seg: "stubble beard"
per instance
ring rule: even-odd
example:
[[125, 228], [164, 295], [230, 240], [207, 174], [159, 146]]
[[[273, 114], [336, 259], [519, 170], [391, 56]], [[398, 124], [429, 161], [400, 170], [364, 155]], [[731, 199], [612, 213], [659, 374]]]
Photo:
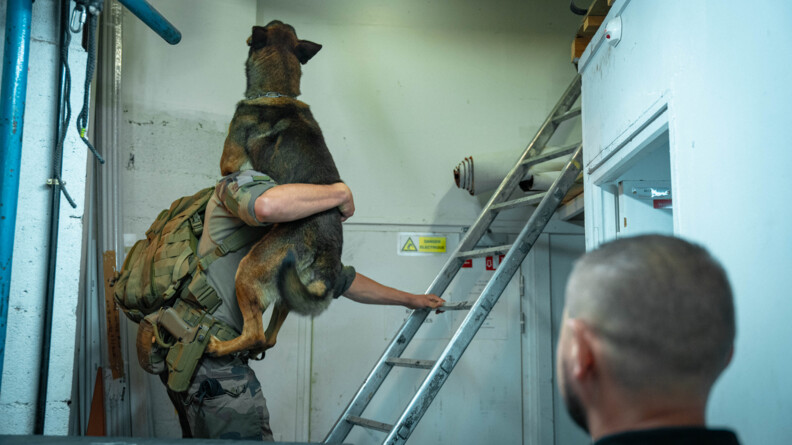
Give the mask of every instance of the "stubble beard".
[[562, 365], [564, 377], [562, 384], [563, 388], [562, 395], [567, 411], [575, 424], [587, 433], [589, 433], [588, 425], [583, 405], [580, 399], [570, 384], [570, 373], [568, 370], [568, 365], [564, 362]]

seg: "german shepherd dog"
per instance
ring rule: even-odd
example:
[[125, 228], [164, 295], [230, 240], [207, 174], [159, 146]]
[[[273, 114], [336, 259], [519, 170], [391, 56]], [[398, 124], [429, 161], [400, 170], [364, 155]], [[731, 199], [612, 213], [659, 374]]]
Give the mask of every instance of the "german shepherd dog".
[[[319, 126], [305, 103], [294, 98], [300, 94], [301, 64], [305, 64], [321, 49], [321, 45], [297, 38], [294, 28], [279, 21], [273, 21], [264, 27], [254, 26], [248, 43], [250, 47], [246, 67], [247, 80], [246, 99], [239, 102], [230, 126], [221, 159], [221, 171], [224, 176], [237, 171], [249, 160], [254, 169], [268, 175], [279, 184], [295, 183], [328, 184], [339, 182], [340, 178]], [[224, 342], [212, 337], [207, 349], [208, 354], [220, 356], [242, 351], [258, 354], [274, 346], [277, 334], [290, 310], [305, 315], [317, 315], [327, 307], [334, 296], [334, 288], [342, 267], [340, 260], [342, 245], [341, 215], [338, 209], [331, 209], [296, 221], [275, 224], [241, 261], [235, 277], [236, 296], [245, 323], [240, 337]], [[265, 333], [262, 318], [263, 313], [272, 302], [274, 307], [270, 322]]]

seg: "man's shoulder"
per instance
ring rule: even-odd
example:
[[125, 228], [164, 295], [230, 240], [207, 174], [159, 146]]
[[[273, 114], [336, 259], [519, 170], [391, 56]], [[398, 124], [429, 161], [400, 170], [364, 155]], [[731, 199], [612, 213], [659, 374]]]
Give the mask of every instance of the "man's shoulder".
[[269, 189], [277, 185], [267, 174], [254, 170], [243, 170], [226, 176], [220, 179], [217, 184], [214, 197], [219, 205], [232, 215], [243, 220], [248, 225], [263, 225], [255, 217], [255, 200]]
[[216, 187], [217, 196], [222, 196], [223, 193], [232, 192], [237, 192], [239, 189], [265, 183], [275, 185], [275, 181], [270, 176], [265, 173], [251, 169], [246, 169], [226, 175], [218, 180]]

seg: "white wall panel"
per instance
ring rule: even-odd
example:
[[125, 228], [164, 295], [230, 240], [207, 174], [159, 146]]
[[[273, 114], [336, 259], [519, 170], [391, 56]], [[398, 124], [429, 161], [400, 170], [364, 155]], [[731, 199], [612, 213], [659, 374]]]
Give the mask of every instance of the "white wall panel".
[[344, 180], [357, 192], [357, 222], [436, 224], [469, 224], [479, 212], [481, 205], [456, 189], [451, 171], [465, 156], [491, 151], [515, 150], [515, 161], [576, 73], [569, 61], [569, 39], [577, 20], [562, 3], [547, 0], [480, 2], [465, 0], [438, 3], [419, 0], [400, 2], [351, 0], [329, 2], [295, 1], [287, 2], [260, 0], [257, 23], [263, 25], [276, 18], [293, 25], [301, 38], [324, 44], [323, 48], [303, 69], [302, 99], [309, 103], [323, 131]]
[[[788, 117], [792, 114], [792, 91], [787, 80], [792, 66], [784, 40], [785, 30], [792, 13], [792, 3], [760, 0], [744, 7], [733, 2], [693, 2], [678, 0], [664, 2], [618, 1], [611, 12], [624, 6], [622, 41], [614, 49], [607, 45], [583, 55], [583, 134], [587, 161], [612, 144], [631, 126], [638, 126], [658, 101], [667, 103], [675, 233], [704, 245], [724, 264], [734, 288], [737, 312], [737, 338], [734, 361], [717, 384], [707, 413], [712, 424], [735, 426], [744, 443], [786, 443], [792, 440], [792, 427], [787, 418], [792, 409], [792, 387], [785, 377], [792, 358], [777, 351], [792, 334], [792, 326], [786, 321], [792, 313], [792, 302], [785, 279], [792, 264], [792, 238], [787, 227], [792, 215], [792, 207], [784, 204], [783, 192], [789, 189], [784, 170], [792, 161], [792, 153], [784, 147], [792, 135]], [[732, 30], [749, 29], [753, 23], [756, 31], [738, 32]]]

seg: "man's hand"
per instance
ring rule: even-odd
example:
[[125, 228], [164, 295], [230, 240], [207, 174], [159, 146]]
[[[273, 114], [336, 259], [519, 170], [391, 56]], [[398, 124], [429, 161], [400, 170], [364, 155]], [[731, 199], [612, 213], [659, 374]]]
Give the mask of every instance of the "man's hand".
[[[357, 273], [351, 285], [343, 295], [351, 300], [362, 303], [370, 304], [400, 305], [412, 309], [436, 309], [442, 306], [446, 301], [434, 294], [414, 294], [406, 292], [383, 285], [359, 273]], [[438, 313], [443, 312], [438, 309]]]
[[[403, 305], [410, 309], [422, 309], [426, 308], [431, 309], [436, 309], [442, 306], [445, 302], [445, 300], [433, 294], [413, 294], [409, 302]], [[437, 313], [440, 313], [444, 311], [438, 309]]]
[[342, 190], [343, 196], [341, 204], [339, 204], [338, 208], [342, 215], [341, 221], [343, 222], [353, 215], [355, 211], [355, 207], [352, 192], [347, 185], [341, 182], [332, 185]]

